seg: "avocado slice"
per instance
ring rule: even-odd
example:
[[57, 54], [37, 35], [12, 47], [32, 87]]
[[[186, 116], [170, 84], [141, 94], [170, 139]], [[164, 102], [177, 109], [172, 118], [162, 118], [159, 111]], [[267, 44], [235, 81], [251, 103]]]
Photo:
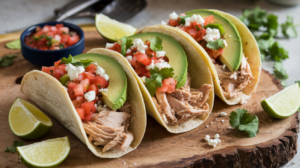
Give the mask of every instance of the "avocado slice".
[[148, 32], [146, 33], [141, 33], [130, 36], [127, 38], [133, 40], [139, 38], [143, 41], [149, 40], [149, 39], [157, 36], [161, 38], [162, 38], [162, 45], [163, 49], [162, 50], [166, 52], [166, 56], [168, 57], [170, 66], [174, 69], [174, 78], [177, 82], [176, 88], [178, 89], [184, 86], [185, 83], [187, 78], [187, 68], [188, 64], [187, 61], [187, 57], [184, 50], [181, 46], [176, 40], [169, 36], [161, 33], [152, 32]]
[[114, 110], [119, 109], [125, 102], [127, 98], [127, 77], [123, 68], [118, 62], [118, 61], [108, 56], [98, 54], [90, 53], [88, 54], [84, 54], [78, 55], [73, 57], [76, 61], [88, 59], [95, 61], [98, 65], [104, 69], [106, 74], [109, 76], [109, 80], [108, 91], [106, 92], [102, 92], [104, 103], [110, 108]]
[[219, 57], [219, 60], [228, 67], [231, 72], [234, 72], [238, 70], [240, 66], [242, 59], [243, 55], [243, 51], [241, 38], [234, 24], [230, 22], [230, 20], [219, 14], [213, 11], [212, 11], [205, 9], [199, 9], [197, 10], [189, 11], [185, 13], [187, 16], [191, 16], [194, 14], [202, 16], [204, 18], [209, 17], [207, 16], [213, 15], [214, 17], [214, 22], [217, 23], [221, 24], [225, 31], [225, 33], [224, 37], [228, 45], [228, 46], [224, 48], [223, 54]]

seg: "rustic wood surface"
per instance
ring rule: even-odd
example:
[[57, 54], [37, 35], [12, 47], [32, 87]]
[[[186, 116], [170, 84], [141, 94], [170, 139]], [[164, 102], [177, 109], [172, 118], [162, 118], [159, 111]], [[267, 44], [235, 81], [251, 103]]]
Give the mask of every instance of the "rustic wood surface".
[[[274, 94], [282, 89], [280, 83], [271, 75], [266, 71], [262, 70], [262, 75], [255, 95], [244, 105], [228, 106], [219, 99], [216, 98], [212, 114], [201, 126], [189, 132], [175, 135], [169, 133], [152, 118], [148, 116], [146, 134], [140, 146], [134, 151], [118, 159], [101, 159], [96, 157], [89, 151], [85, 145], [53, 118], [48, 115], [51, 119], [53, 123], [52, 129], [42, 138], [35, 140], [25, 140], [25, 144], [29, 144], [47, 139], [68, 136], [71, 144], [71, 150], [69, 155], [60, 167], [83, 167], [87, 168], [98, 167], [206, 167], [232, 167], [236, 168], [241, 167], [277, 167], [286, 163], [294, 157], [297, 152], [297, 144], [299, 120], [298, 112], [291, 117], [281, 120], [272, 118], [265, 113], [259, 104], [261, 100]], [[10, 50], [4, 47], [6, 42], [20, 37], [18, 32], [10, 35], [0, 36], [0, 57], [11, 54], [17, 54], [17, 57], [11, 66], [0, 69], [0, 167], [9, 168], [20, 168], [25, 166], [19, 163], [18, 154], [14, 153], [7, 153], [3, 150], [8, 146], [12, 146], [14, 140], [22, 140], [11, 132], [7, 121], [9, 109], [16, 97], [20, 97], [31, 102], [19, 91], [21, 78], [28, 71], [41, 68], [30, 63], [23, 58], [19, 50]], [[259, 128], [259, 132], [255, 138], [248, 138], [246, 134], [239, 132], [238, 130], [228, 129], [230, 125], [228, 116], [222, 117], [219, 116], [219, 112], [226, 112], [229, 116], [230, 111], [234, 111], [238, 108], [242, 108], [249, 109], [249, 112], [258, 116], [260, 123]], [[101, 47], [105, 46], [106, 41], [97, 33], [94, 27], [85, 27], [86, 43], [86, 47], [85, 52], [92, 48]], [[212, 137], [217, 133], [220, 135], [221, 143], [214, 148], [209, 146], [204, 139], [205, 135], [209, 135]]]

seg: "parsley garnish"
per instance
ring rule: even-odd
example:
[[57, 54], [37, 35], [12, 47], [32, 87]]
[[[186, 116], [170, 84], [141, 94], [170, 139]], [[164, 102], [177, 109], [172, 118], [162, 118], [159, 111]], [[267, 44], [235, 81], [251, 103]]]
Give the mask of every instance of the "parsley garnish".
[[206, 45], [206, 47], [207, 47], [214, 50], [219, 50], [220, 48], [224, 48], [225, 46], [223, 40], [224, 39], [219, 39], [217, 40], [208, 42]]
[[278, 42], [275, 42], [270, 48], [270, 55], [273, 60], [278, 61], [279, 61], [289, 58], [288, 54], [288, 50], [287, 52]]
[[162, 85], [162, 80], [166, 79], [167, 78], [172, 77], [174, 74], [174, 69], [172, 68], [164, 68], [160, 70], [156, 67], [155, 68], [150, 70], [150, 74], [151, 74], [150, 78], [146, 78], [145, 83], [145, 85], [149, 92], [151, 96], [154, 96], [155, 92], [158, 86], [160, 88]]
[[219, 31], [221, 35], [221, 37], [224, 37], [225, 31], [221, 24], [217, 23], [210, 23], [207, 25], [203, 27], [205, 28], [209, 28], [207, 27], [214, 29], [212, 28], [219, 29]]
[[5, 150], [5, 152], [12, 152], [12, 153], [16, 152], [16, 147], [20, 146], [24, 146], [24, 142], [22, 141], [15, 141], [14, 140], [13, 145], [12, 147], [7, 147]]
[[0, 59], [0, 67], [5, 67], [11, 65], [13, 60], [16, 56], [17, 55], [9, 55], [5, 56], [1, 58]]
[[294, 25], [293, 20], [294, 19], [290, 16], [287, 16], [287, 21], [285, 23], [281, 24], [282, 32], [284, 35], [285, 36], [289, 38], [292, 37], [297, 37], [296, 25]]
[[122, 37], [122, 38], [118, 40], [118, 43], [121, 47], [121, 54], [124, 56], [126, 56], [126, 52], [128, 48], [129, 48], [133, 45], [132, 43], [132, 39], [127, 39], [127, 37], [126, 36]]
[[237, 128], [238, 130], [247, 132], [248, 133], [250, 138], [255, 137], [256, 135], [259, 131], [258, 129], [259, 121], [257, 116], [253, 116], [249, 113], [247, 113], [247, 110], [238, 108], [235, 113], [233, 110], [230, 114], [229, 118], [230, 118], [229, 122], [233, 128]]
[[150, 43], [150, 48], [154, 51], [161, 51], [163, 49], [162, 44], [162, 38], [161, 38], [157, 36], [151, 39], [149, 39]]

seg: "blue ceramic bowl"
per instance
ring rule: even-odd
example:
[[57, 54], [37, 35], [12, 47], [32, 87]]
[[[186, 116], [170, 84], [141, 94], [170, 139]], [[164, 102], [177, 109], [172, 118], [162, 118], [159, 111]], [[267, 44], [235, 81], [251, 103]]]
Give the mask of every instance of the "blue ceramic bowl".
[[[21, 51], [24, 58], [30, 62], [37, 65], [44, 66], [51, 66], [55, 63], [54, 62], [59, 60], [64, 57], [68, 57], [70, 54], [73, 56], [77, 55], [82, 53], [85, 47], [84, 34], [83, 30], [79, 27], [73, 24], [62, 22], [50, 21], [52, 22], [48, 22], [37, 24], [28, 28], [22, 33], [20, 38], [21, 44]], [[75, 44], [66, 48], [58, 50], [41, 50], [30, 47], [29, 46], [25, 44], [25, 38], [26, 36], [31, 34], [35, 30], [37, 26], [43, 27], [46, 25], [55, 25], [58, 24], [62, 24], [67, 27], [72, 31], [73, 31], [77, 32], [80, 37], [80, 40]]]

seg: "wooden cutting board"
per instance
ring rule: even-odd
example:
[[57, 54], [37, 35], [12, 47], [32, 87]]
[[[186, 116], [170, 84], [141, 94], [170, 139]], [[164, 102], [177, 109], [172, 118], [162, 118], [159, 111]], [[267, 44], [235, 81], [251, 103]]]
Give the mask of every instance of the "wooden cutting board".
[[[52, 138], [68, 136], [71, 144], [71, 150], [69, 155], [60, 167], [82, 167], [86, 168], [99, 167], [206, 167], [231, 167], [235, 168], [242, 167], [277, 167], [286, 163], [294, 157], [297, 152], [297, 135], [299, 123], [299, 115], [297, 113], [290, 117], [282, 120], [272, 118], [265, 113], [260, 105], [260, 101], [280, 91], [282, 87], [278, 81], [266, 71], [262, 70], [261, 78], [256, 93], [246, 104], [242, 105], [229, 106], [224, 103], [218, 98], [216, 98], [212, 114], [204, 123], [197, 128], [189, 132], [180, 134], [173, 134], [169, 133], [152, 118], [148, 116], [146, 133], [142, 142], [138, 148], [132, 152], [118, 159], [104, 159], [98, 158], [92, 154], [84, 144], [65, 128], [56, 120], [48, 115], [53, 122], [53, 128], [43, 137], [36, 140], [25, 140], [25, 145]], [[16, 97], [20, 97], [28, 101], [32, 102], [21, 93], [19, 84], [23, 75], [30, 70], [42, 68], [27, 62], [22, 56], [19, 50], [11, 50], [4, 47], [6, 42], [19, 38], [20, 33], [0, 35], [0, 57], [10, 54], [17, 54], [17, 58], [13, 62], [11, 66], [0, 69], [0, 167], [9, 168], [23, 168], [25, 166], [19, 162], [17, 153], [8, 153], [4, 152], [5, 148], [12, 145], [14, 140], [22, 140], [13, 134], [9, 127], [8, 120], [8, 113], [11, 106]], [[259, 119], [259, 132], [255, 138], [248, 138], [247, 135], [233, 129], [229, 129], [229, 117], [220, 117], [219, 112], [225, 112], [229, 115], [231, 111], [235, 111], [238, 108], [248, 109], [250, 113], [257, 115]], [[93, 48], [101, 47], [105, 46], [106, 41], [101, 37], [93, 26], [84, 26], [86, 45], [85, 52]], [[214, 148], [208, 145], [204, 138], [207, 135], [213, 136], [218, 133], [222, 142]]]

